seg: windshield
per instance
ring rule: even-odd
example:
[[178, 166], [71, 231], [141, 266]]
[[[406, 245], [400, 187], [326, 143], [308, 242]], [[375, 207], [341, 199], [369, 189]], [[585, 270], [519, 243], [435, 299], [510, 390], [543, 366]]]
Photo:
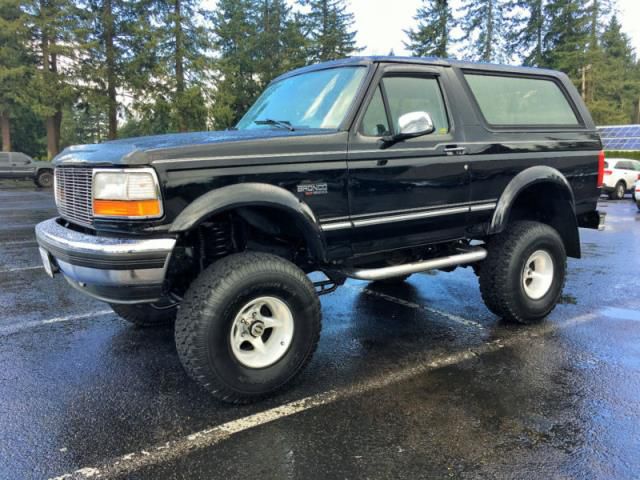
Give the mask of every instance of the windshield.
[[237, 129], [274, 128], [306, 128], [337, 129], [344, 119], [366, 72], [365, 67], [344, 67], [317, 71], [290, 77], [272, 84], [268, 87], [237, 125]]

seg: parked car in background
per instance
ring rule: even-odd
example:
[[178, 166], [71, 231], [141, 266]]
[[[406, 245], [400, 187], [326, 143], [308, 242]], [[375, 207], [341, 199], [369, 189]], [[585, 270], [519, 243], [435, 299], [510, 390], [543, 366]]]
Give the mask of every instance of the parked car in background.
[[640, 211], [640, 179], [635, 183], [635, 188], [633, 192], [633, 196], [634, 200], [635, 201], [639, 211]]
[[36, 161], [24, 153], [16, 152], [0, 152], [0, 179], [30, 179], [34, 181], [37, 186], [46, 188], [53, 186], [53, 167], [50, 162]]
[[619, 200], [623, 198], [626, 192], [630, 191], [632, 192], [637, 181], [640, 180], [640, 161], [630, 159], [618, 158], [606, 159], [604, 175], [604, 182], [602, 191], [607, 193], [610, 199], [615, 199]]

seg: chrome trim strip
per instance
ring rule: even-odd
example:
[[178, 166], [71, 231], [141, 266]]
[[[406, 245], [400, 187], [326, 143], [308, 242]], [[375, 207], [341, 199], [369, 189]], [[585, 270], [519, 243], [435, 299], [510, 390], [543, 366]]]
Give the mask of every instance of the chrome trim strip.
[[471, 212], [481, 211], [492, 210], [496, 208], [497, 203], [489, 203], [485, 204], [473, 205], [469, 208]]
[[[493, 203], [495, 206], [496, 199], [487, 199], [483, 200], [470, 202], [463, 202], [447, 204], [437, 207], [419, 207], [407, 209], [389, 210], [351, 216], [351, 220], [356, 220], [374, 217], [378, 217], [396, 214], [400, 214], [438, 210], [443, 208], [466, 207], [477, 205]], [[330, 220], [338, 220], [337, 218]]]
[[322, 224], [321, 227], [322, 231], [331, 231], [343, 229], [352, 227], [352, 225], [350, 221], [341, 221], [343, 222], [338, 222]]
[[414, 220], [418, 219], [465, 213], [469, 212], [469, 206], [464, 207], [457, 207], [413, 213], [388, 216], [380, 218], [375, 218], [363, 220], [356, 220], [353, 222], [355, 228], [379, 224], [390, 223], [401, 221]]
[[[496, 208], [496, 202], [477, 204], [459, 206], [427, 210], [423, 210], [416, 212], [409, 212], [392, 215], [384, 215], [385, 212], [375, 214], [366, 214], [366, 218], [359, 217], [350, 221], [328, 222], [321, 225], [322, 231], [332, 231], [342, 229], [363, 227], [373, 225], [403, 221], [407, 221], [419, 219], [473, 212], [492, 210]], [[379, 215], [376, 217], [370, 218], [374, 215]]]

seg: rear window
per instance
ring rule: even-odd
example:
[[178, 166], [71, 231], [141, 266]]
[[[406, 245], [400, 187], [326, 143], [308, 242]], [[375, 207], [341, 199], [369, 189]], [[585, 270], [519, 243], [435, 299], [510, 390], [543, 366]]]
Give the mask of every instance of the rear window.
[[576, 126], [580, 123], [568, 100], [558, 85], [554, 81], [542, 78], [533, 78], [469, 73], [465, 73], [465, 77], [487, 122], [493, 125], [518, 126]]

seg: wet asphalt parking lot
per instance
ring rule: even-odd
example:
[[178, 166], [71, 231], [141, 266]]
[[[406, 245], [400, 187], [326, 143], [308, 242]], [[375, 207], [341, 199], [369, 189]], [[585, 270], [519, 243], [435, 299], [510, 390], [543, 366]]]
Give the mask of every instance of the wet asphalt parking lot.
[[22, 183], [0, 181], [0, 479], [63, 478], [351, 479], [432, 478], [640, 478], [640, 214], [630, 199], [618, 202], [601, 201], [601, 209], [608, 213], [606, 231], [581, 230], [584, 259], [569, 261], [569, 275], [562, 303], [543, 324], [520, 328], [504, 324], [484, 308], [472, 269], [414, 275], [404, 286], [376, 287], [352, 280], [335, 293], [322, 297], [324, 331], [314, 360], [292, 388], [262, 403], [240, 407], [218, 403], [186, 377], [178, 361], [170, 328], [151, 330], [134, 328], [111, 313], [107, 305], [74, 292], [61, 277], [50, 280], [41, 268], [33, 231], [36, 222], [56, 215], [51, 193]]

